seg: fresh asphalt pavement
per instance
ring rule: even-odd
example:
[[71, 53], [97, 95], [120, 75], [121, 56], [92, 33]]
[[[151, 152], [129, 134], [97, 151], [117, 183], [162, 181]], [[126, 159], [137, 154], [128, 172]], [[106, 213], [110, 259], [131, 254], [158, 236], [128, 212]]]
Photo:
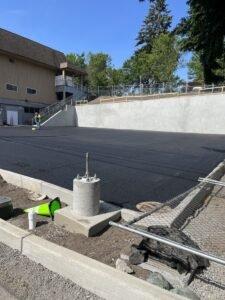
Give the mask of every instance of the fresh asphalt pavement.
[[72, 189], [73, 178], [78, 174], [83, 175], [85, 171], [85, 153], [90, 152], [90, 169], [92, 174], [96, 173], [102, 180], [101, 195], [102, 200], [118, 204], [125, 207], [134, 208], [137, 203], [143, 201], [156, 201], [163, 202], [175, 196], [196, 185], [198, 177], [204, 177], [224, 158], [225, 150], [225, 135], [208, 135], [160, 132], [118, 130], [87, 128], [74, 128], [70, 127], [60, 128], [44, 128], [39, 131], [32, 131], [30, 127], [2, 127], [0, 131], [0, 168], [6, 169], [56, 184], [66, 188]]

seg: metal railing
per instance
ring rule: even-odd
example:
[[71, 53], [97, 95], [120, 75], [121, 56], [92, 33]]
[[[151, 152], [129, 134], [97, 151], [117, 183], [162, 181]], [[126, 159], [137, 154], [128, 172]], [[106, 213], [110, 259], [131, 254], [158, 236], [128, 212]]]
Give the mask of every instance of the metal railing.
[[68, 76], [67, 76], [60, 75], [55, 77], [55, 87], [57, 88], [61, 88], [63, 92], [64, 87], [65, 88], [67, 88], [69, 93], [72, 94], [73, 94], [73, 99], [78, 100], [85, 100], [91, 98], [88, 96], [90, 96], [88, 87], [85, 86], [77, 83], [75, 82], [75, 78]]
[[123, 229], [130, 232], [135, 233], [144, 237], [147, 238], [157, 241], [176, 248], [198, 256], [204, 258], [208, 259], [214, 262], [222, 265], [225, 266], [225, 260], [220, 258], [216, 256], [192, 247], [181, 244], [171, 240], [167, 238], [161, 237], [161, 236], [150, 233], [139, 228], [138, 229], [130, 225], [125, 224], [125, 225], [117, 223], [111, 221], [110, 220], [109, 225], [119, 228]]
[[41, 123], [45, 122], [48, 119], [59, 111], [64, 109], [66, 106], [67, 105], [75, 105], [75, 101], [76, 102], [72, 97], [69, 97], [64, 100], [59, 101], [46, 107], [40, 109], [39, 114], [40, 112], [41, 118]]
[[72, 87], [74, 86], [74, 82], [72, 77], [68, 76], [59, 75], [55, 77], [55, 86], [65, 86], [63, 85]]
[[137, 100], [145, 100], [162, 98], [167, 97], [171, 97], [183, 95], [188, 94], [192, 95], [196, 95], [212, 93], [225, 93], [225, 85], [193, 85], [189, 83], [176, 84], [172, 83], [156, 83], [154, 84], [126, 85], [122, 85], [105, 88], [98, 87], [97, 89], [90, 89], [89, 92], [94, 95], [96, 95], [97, 99], [90, 103], [118, 102]]
[[141, 84], [126, 85], [122, 85], [106, 87], [98, 87], [94, 90], [92, 89], [93, 92], [99, 96], [119, 96], [117, 97], [123, 96], [127, 96], [132, 95], [130, 96], [147, 95], [155, 94], [176, 93], [186, 93], [193, 92], [197, 93], [208, 92], [213, 92], [220, 91], [224, 92], [225, 88], [225, 84], [221, 85], [206, 85], [192, 84], [187, 82], [185, 83], [178, 83], [165, 82], [163, 83]]

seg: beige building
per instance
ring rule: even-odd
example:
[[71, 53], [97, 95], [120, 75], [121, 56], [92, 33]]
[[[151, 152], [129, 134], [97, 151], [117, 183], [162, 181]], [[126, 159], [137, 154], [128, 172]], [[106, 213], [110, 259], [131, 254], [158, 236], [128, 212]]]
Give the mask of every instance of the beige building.
[[40, 109], [61, 100], [66, 97], [72, 96], [76, 98], [82, 97], [78, 93], [78, 87], [74, 84], [73, 77], [80, 77], [82, 85], [82, 78], [86, 75], [85, 71], [79, 69], [67, 61], [63, 53], [8, 31], [0, 28], [0, 107], [3, 118], [3, 122], [10, 125], [25, 124], [30, 124], [34, 113]]

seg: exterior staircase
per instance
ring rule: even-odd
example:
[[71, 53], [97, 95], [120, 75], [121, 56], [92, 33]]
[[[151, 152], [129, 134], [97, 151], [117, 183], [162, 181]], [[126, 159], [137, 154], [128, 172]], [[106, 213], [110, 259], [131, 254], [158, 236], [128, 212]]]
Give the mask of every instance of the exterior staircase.
[[58, 112], [64, 109], [65, 109], [66, 105], [75, 105], [74, 103], [75, 101], [71, 98], [73, 97], [69, 97], [64, 100], [59, 101], [41, 109], [40, 110], [39, 112], [41, 116], [41, 124], [45, 122], [47, 120], [52, 116]]
[[[50, 118], [59, 112], [65, 110], [66, 106], [74, 106], [78, 103], [86, 103], [89, 101], [85, 100], [81, 100], [79, 101], [74, 99], [72, 95], [64, 100], [59, 101], [55, 103], [41, 109], [40, 110], [39, 112], [41, 116], [41, 126]], [[33, 123], [34, 125], [34, 122]]]

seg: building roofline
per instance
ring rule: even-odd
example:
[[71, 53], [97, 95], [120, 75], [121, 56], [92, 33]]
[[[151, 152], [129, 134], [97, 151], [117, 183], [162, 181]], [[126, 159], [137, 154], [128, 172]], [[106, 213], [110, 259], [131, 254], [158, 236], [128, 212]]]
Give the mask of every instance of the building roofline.
[[23, 36], [7, 30], [0, 27], [0, 53], [6, 54], [38, 64], [46, 67], [51, 69], [60, 70], [60, 64], [64, 63], [68, 65], [68, 70], [71, 74], [78, 75], [86, 75], [85, 71], [78, 68], [74, 65], [67, 61], [67, 59], [64, 53]]

